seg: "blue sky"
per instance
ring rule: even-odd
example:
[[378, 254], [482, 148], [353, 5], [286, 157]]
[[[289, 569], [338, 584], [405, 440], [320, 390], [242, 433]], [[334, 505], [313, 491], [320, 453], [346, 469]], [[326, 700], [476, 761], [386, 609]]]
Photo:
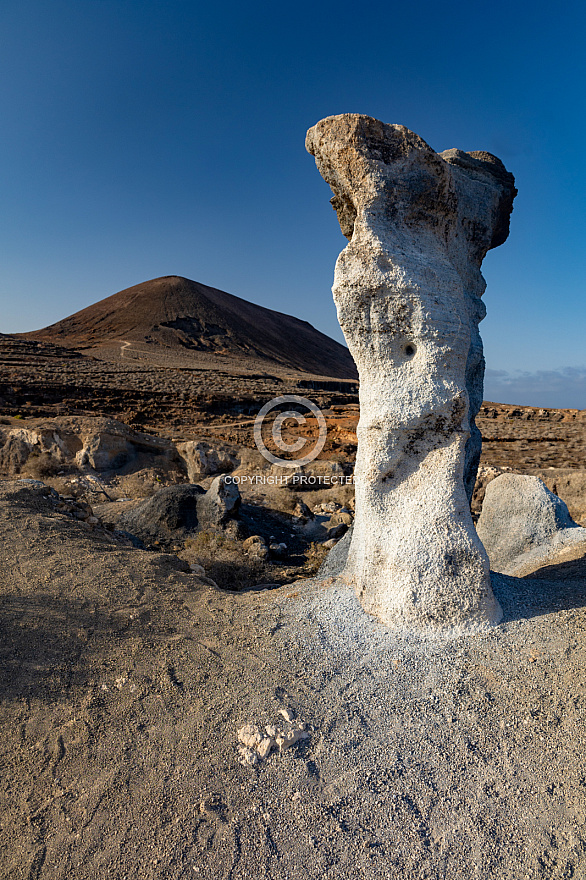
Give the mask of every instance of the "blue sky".
[[326, 115], [357, 111], [412, 128], [435, 149], [489, 150], [499, 156], [516, 176], [518, 191], [508, 243], [488, 254], [484, 264], [488, 316], [481, 326], [488, 368], [485, 398], [511, 403], [586, 408], [585, 189], [585, 7], [577, 2], [549, 7], [514, 2], [483, 4], [299, 2], [294, 5], [225, 2], [220, 5], [180, 0], [1, 0], [0, 112], [3, 132], [0, 142], [0, 331], [34, 330], [126, 287], [159, 275], [180, 274], [306, 320], [342, 341], [330, 293], [335, 259], [345, 243], [328, 200], [330, 193], [304, 148], [305, 130]]

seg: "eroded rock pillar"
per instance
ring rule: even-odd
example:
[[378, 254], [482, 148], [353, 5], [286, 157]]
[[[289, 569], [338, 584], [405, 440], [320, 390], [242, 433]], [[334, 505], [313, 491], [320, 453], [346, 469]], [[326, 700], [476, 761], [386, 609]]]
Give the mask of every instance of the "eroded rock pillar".
[[420, 137], [402, 126], [386, 124], [366, 116], [349, 114], [323, 119], [308, 132], [306, 146], [334, 194], [331, 201], [349, 243], [337, 260], [333, 290], [339, 321], [360, 374], [360, 415], [356, 469], [356, 520], [344, 576], [352, 579], [364, 609], [391, 625], [468, 628], [497, 622], [502, 614], [491, 590], [488, 559], [472, 523], [465, 483], [471, 493], [480, 451], [480, 436], [473, 422], [482, 401], [484, 362], [478, 324], [486, 312], [481, 298], [486, 285], [479, 269], [487, 251], [505, 242], [515, 189], [513, 177], [491, 153], [450, 150], [437, 155]]

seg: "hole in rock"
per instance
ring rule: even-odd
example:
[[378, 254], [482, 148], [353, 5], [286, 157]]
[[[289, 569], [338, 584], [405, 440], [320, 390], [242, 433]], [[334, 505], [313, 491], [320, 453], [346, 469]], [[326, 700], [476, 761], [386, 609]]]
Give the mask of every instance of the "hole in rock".
[[404, 351], [405, 355], [409, 358], [413, 357], [416, 351], [416, 348], [414, 344], [410, 343], [409, 343], [404, 346]]

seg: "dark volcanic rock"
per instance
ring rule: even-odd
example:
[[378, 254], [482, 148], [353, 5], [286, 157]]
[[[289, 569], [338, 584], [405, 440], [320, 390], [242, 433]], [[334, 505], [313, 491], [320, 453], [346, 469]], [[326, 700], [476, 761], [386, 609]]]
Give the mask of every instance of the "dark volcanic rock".
[[224, 476], [215, 479], [207, 493], [200, 485], [174, 485], [160, 489], [156, 494], [133, 509], [122, 514], [119, 523], [121, 527], [148, 543], [156, 541], [167, 543], [171, 541], [181, 541], [203, 529], [222, 529], [237, 517], [241, 499], [237, 485], [225, 483]]
[[162, 488], [153, 496], [132, 510], [124, 513], [119, 520], [120, 526], [148, 543], [158, 541], [183, 540], [198, 530], [199, 524], [197, 501], [205, 495], [204, 489], [197, 485], [180, 485]]

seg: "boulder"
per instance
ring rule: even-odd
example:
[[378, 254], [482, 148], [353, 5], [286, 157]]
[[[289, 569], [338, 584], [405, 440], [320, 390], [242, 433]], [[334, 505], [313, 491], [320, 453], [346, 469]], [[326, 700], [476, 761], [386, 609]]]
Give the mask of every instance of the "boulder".
[[339, 540], [348, 530], [348, 525], [344, 523], [338, 523], [332, 525], [331, 520], [330, 523], [326, 524], [327, 534], [327, 539], [329, 540], [334, 539]]
[[471, 509], [473, 514], [479, 515], [481, 510], [487, 486], [493, 480], [504, 473], [511, 473], [512, 469], [509, 467], [483, 466], [479, 466], [476, 478], [473, 495], [471, 501]]
[[159, 489], [154, 495], [131, 510], [123, 512], [119, 520], [120, 526], [147, 543], [158, 541], [164, 543], [184, 540], [201, 530], [210, 529], [221, 529], [230, 527], [237, 516], [240, 504], [240, 496], [237, 485], [226, 484], [223, 477], [217, 477], [207, 492], [200, 485], [174, 485]]
[[353, 517], [349, 511], [345, 509], [341, 509], [341, 510], [332, 515], [327, 526], [328, 528], [332, 528], [338, 525], [342, 524], [348, 527], [353, 524]]
[[293, 513], [295, 517], [303, 522], [307, 522], [315, 518], [313, 511], [303, 501], [299, 500], [296, 504]]
[[213, 480], [210, 487], [203, 497], [198, 501], [198, 513], [203, 527], [216, 527], [226, 525], [228, 521], [237, 517], [241, 502], [241, 498], [237, 483], [226, 481], [225, 475], [220, 475]]
[[126, 425], [113, 419], [98, 419], [89, 423], [82, 434], [83, 447], [76, 453], [76, 462], [80, 468], [89, 467], [97, 471], [117, 470], [134, 461], [139, 454], [158, 457], [171, 461], [177, 458], [177, 449], [168, 439], [134, 431]]
[[481, 515], [477, 525], [478, 534], [487, 551], [492, 569], [501, 573], [518, 576], [529, 573], [543, 565], [553, 563], [560, 554], [572, 547], [578, 549], [582, 546], [586, 555], [586, 529], [579, 526], [572, 520], [565, 502], [549, 490], [538, 477], [514, 474], [503, 474], [490, 482], [486, 489]]
[[258, 535], [253, 535], [244, 540], [243, 544], [243, 548], [246, 552], [254, 546], [266, 545], [266, 541], [262, 536]]
[[550, 468], [533, 474], [540, 478], [549, 489], [565, 501], [571, 516], [578, 524], [586, 526], [586, 470], [571, 468]]
[[360, 416], [356, 465], [356, 520], [344, 575], [352, 581], [364, 609], [387, 624], [413, 628], [480, 629], [498, 621], [502, 613], [492, 593], [487, 556], [475, 532], [469, 506], [482, 442], [474, 421], [482, 402], [484, 361], [478, 326], [486, 311], [481, 299], [486, 286], [480, 268], [486, 252], [506, 241], [515, 189], [513, 177], [497, 158], [488, 153], [450, 150], [437, 155], [420, 137], [403, 126], [386, 124], [358, 113], [325, 118], [307, 132], [306, 146], [333, 192], [332, 204], [349, 243], [337, 260], [333, 290], [340, 324], [360, 375]]
[[176, 449], [184, 464], [190, 482], [196, 482], [204, 476], [233, 471], [238, 464], [238, 459], [234, 451], [220, 444], [213, 444], [203, 441], [186, 441], [176, 443]]
[[269, 549], [264, 538], [259, 535], [253, 535], [243, 541], [243, 548], [247, 553], [249, 557], [258, 561], [266, 561], [269, 556]]
[[321, 580], [322, 579], [341, 576], [344, 573], [347, 563], [348, 554], [352, 539], [353, 531], [353, 526], [351, 526], [343, 537], [335, 543], [318, 570], [316, 577]]
[[125, 511], [119, 519], [119, 526], [147, 543], [183, 540], [197, 532], [200, 527], [200, 519], [198, 515], [198, 503], [205, 494], [202, 487], [195, 485], [173, 485], [158, 490], [154, 495], [131, 510]]

